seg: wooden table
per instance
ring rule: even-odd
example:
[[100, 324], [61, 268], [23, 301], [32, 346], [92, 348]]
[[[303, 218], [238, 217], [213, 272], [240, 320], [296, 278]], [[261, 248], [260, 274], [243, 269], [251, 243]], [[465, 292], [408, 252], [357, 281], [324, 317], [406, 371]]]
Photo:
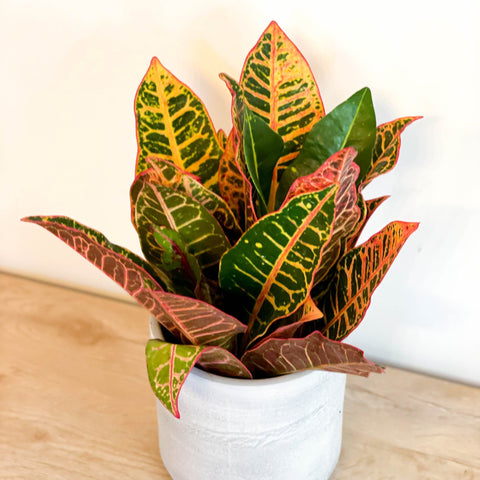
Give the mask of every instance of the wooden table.
[[[155, 402], [146, 377], [144, 346], [148, 336], [148, 315], [143, 309], [132, 304], [0, 273], [0, 479], [103, 479], [166, 480], [170, 478], [163, 466], [157, 448]], [[385, 375], [374, 375], [367, 379], [350, 376], [348, 380], [345, 407], [343, 452], [333, 480], [371, 479], [428, 480], [480, 479], [480, 389], [390, 368]]]

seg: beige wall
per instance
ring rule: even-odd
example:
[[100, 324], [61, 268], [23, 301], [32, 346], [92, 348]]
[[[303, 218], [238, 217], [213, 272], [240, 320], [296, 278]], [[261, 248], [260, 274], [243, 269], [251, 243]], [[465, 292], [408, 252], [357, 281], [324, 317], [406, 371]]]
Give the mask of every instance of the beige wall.
[[441, 5], [437, 2], [405, 1], [394, 5], [384, 1], [203, 1], [40, 1], [0, 0], [0, 207], [1, 225], [0, 268], [117, 295], [120, 289], [85, 261], [40, 228], [17, 221], [27, 214], [66, 214], [104, 232], [112, 241], [140, 251], [129, 217], [128, 191], [132, 178], [136, 150], [132, 104], [135, 90], [153, 54], [203, 98], [217, 127], [229, 127], [229, 95], [217, 75], [221, 70], [238, 77], [244, 58], [270, 20], [275, 19], [304, 52], [315, 73], [328, 111], [364, 85], [371, 86], [379, 123], [407, 115], [425, 115], [424, 119], [410, 127], [404, 135], [402, 153], [397, 170], [378, 181], [368, 194], [393, 196], [373, 218], [367, 233], [373, 233], [393, 219], [416, 220], [422, 222], [377, 292], [363, 326], [349, 338], [378, 360], [480, 384], [478, 353], [480, 330], [477, 302], [479, 282], [478, 237], [480, 230], [480, 204], [477, 187], [480, 173], [478, 148], [480, 99], [480, 6], [468, 0]]

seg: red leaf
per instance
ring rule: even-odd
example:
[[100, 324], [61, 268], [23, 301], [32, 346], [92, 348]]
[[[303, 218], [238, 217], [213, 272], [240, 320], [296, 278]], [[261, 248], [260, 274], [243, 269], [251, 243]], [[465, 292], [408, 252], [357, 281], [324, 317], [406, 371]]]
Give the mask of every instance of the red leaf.
[[196, 365], [210, 373], [228, 377], [252, 379], [253, 377], [248, 368], [236, 357], [229, 351], [219, 347], [207, 347], [202, 353]]
[[246, 328], [241, 322], [208, 304], [191, 298], [166, 293], [152, 275], [145, 261], [128, 250], [111, 243], [100, 233], [66, 217], [40, 216], [22, 219], [42, 226], [67, 244], [112, 279], [155, 316], [162, 325], [183, 343], [190, 343], [194, 345], [214, 345], [228, 347], [239, 333], [245, 332]]
[[252, 372], [256, 376], [276, 376], [311, 369], [320, 369], [328, 371], [354, 374], [363, 376], [367, 376], [372, 372], [381, 373], [383, 369], [366, 359], [363, 355], [363, 351], [350, 345], [327, 339], [320, 332], [316, 331], [304, 338], [269, 339], [243, 354], [242, 361]]

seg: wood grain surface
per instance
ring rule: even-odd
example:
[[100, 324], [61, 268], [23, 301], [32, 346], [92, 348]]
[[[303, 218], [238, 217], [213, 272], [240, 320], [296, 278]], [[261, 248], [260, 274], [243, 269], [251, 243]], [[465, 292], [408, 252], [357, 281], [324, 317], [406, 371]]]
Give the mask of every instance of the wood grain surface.
[[[0, 273], [0, 476], [1, 480], [20, 479], [105, 479], [166, 480], [170, 478], [163, 466], [157, 450], [155, 401], [147, 380], [143, 348], [148, 337], [148, 314], [136, 305]], [[373, 375], [368, 379], [350, 376], [347, 385], [344, 424], [344, 441], [340, 463], [331, 480], [364, 479], [415, 480], [480, 479], [480, 389], [390, 368], [385, 375]]]

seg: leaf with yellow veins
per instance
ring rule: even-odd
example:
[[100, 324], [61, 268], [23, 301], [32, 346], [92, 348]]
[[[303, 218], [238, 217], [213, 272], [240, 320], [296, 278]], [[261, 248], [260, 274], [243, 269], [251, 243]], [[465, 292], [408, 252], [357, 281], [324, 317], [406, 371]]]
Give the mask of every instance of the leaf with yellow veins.
[[223, 149], [204, 104], [188, 87], [180, 81], [163, 66], [158, 59], [154, 57], [151, 62], [150, 66], [138, 89], [135, 101], [135, 109], [137, 125], [137, 135], [138, 149], [136, 170], [137, 174], [147, 169], [146, 158], [151, 155], [156, 155], [199, 177], [206, 187], [217, 190], [217, 183], [219, 160], [222, 154]]

